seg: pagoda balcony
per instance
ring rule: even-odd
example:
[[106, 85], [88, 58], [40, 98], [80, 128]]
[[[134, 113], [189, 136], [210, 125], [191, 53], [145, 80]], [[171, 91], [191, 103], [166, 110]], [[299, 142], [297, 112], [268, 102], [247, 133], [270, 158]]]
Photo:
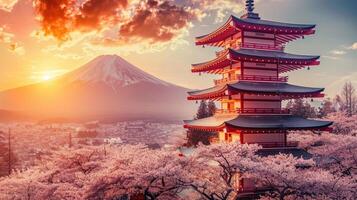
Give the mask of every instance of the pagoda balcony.
[[[265, 44], [252, 43], [244, 42], [246, 43], [237, 42], [239, 43], [230, 46], [230, 48], [235, 49], [242, 49], [240, 48], [247, 49], [259, 50], [276, 51], [284, 51], [286, 47], [282, 46], [271, 45]], [[227, 50], [228, 49], [223, 49], [223, 50], [216, 52], [216, 56], [218, 57], [225, 53]]]
[[279, 51], [284, 51], [285, 47], [283, 46], [270, 45], [266, 44], [252, 43], [245, 42], [243, 43], [239, 42], [237, 47], [235, 47], [235, 48], [239, 47], [237, 48], [255, 49], [260, 50]]
[[288, 76], [277, 77], [275, 76], [269, 76], [245, 75], [238, 75], [233, 77], [220, 79], [218, 80], [214, 80], [215, 85], [220, 85], [233, 82], [240, 80], [245, 81], [251, 81], [268, 82], [281, 82], [285, 83], [288, 82]]
[[234, 114], [290, 114], [290, 110], [288, 109], [270, 108], [245, 108], [243, 109], [239, 108], [237, 109], [230, 110], [226, 109], [217, 109], [215, 114], [219, 115]]
[[237, 76], [232, 76], [234, 77], [220, 79], [218, 80], [214, 80], [215, 85], [222, 85], [228, 83], [234, 82], [239, 80], [239, 77]]
[[253, 75], [238, 75], [238, 80], [249, 81], [257, 81], [280, 82], [288, 82], [288, 76], [276, 77], [278, 76], [269, 76]]

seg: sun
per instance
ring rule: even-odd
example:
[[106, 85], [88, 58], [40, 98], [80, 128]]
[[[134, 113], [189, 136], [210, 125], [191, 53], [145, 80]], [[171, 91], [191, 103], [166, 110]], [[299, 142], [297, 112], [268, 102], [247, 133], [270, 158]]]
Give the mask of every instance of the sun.
[[52, 77], [48, 74], [44, 74], [42, 77], [42, 79], [43, 81], [47, 81], [51, 79]]

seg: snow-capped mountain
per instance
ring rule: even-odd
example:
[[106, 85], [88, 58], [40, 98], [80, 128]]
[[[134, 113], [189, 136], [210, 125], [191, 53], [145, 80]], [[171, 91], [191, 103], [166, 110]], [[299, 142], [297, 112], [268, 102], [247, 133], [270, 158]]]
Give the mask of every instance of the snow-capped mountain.
[[0, 93], [0, 109], [19, 111], [27, 115], [31, 115], [41, 119], [59, 117], [92, 119], [113, 118], [122, 120], [131, 119], [181, 119], [193, 117], [194, 105], [186, 100], [188, 89], [163, 81], [153, 76], [134, 66], [118, 56], [114, 55], [107, 55], [98, 57], [81, 67], [54, 80], [13, 89], [6, 91]]
[[65, 76], [66, 82], [72, 82], [81, 81], [91, 83], [96, 83], [100, 82], [114, 88], [126, 86], [142, 82], [148, 82], [161, 85], [168, 86], [169, 84], [145, 72], [131, 64], [122, 58], [116, 55], [104, 55], [98, 57], [91, 61], [87, 64]]

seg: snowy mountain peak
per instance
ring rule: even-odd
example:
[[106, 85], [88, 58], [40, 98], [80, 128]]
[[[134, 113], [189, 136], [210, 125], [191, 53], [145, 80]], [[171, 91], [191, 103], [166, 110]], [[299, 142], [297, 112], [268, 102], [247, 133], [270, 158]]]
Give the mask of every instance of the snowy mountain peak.
[[83, 82], [92, 83], [103, 83], [114, 88], [120, 87], [124, 87], [130, 85], [142, 82], [148, 82], [161, 85], [169, 85], [169, 83], [163, 81], [151, 75], [136, 67], [117, 55], [103, 55], [98, 57], [81, 67], [65, 76], [66, 81], [73, 82], [79, 81]]

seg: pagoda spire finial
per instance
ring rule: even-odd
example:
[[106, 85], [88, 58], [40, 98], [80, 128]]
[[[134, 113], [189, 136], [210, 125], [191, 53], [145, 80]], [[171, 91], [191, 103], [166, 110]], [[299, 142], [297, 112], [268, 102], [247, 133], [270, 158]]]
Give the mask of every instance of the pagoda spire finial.
[[256, 19], [260, 19], [259, 15], [258, 14], [253, 12], [254, 10], [254, 0], [246, 0], [246, 13], [240, 18], [247, 18]]
[[253, 13], [254, 9], [254, 0], [246, 0], [246, 9], [248, 13]]

